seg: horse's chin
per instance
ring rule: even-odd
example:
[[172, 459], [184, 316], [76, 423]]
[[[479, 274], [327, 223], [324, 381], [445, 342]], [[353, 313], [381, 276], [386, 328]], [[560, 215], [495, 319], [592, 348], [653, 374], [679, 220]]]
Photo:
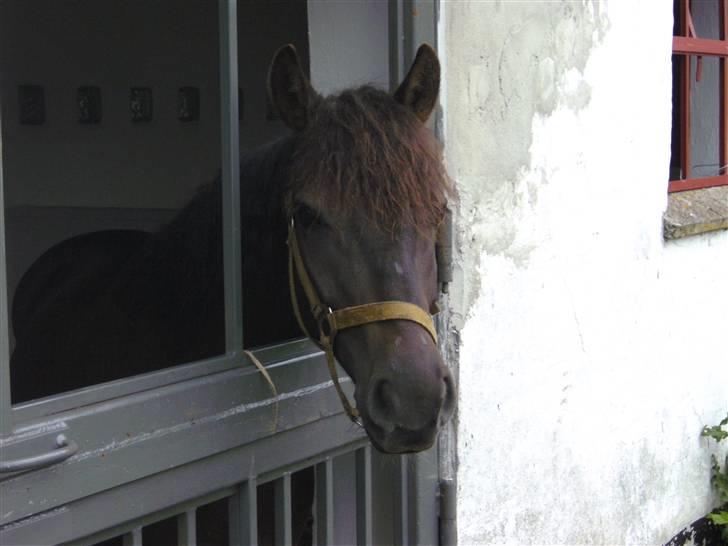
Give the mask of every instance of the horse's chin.
[[413, 431], [397, 427], [390, 431], [386, 431], [370, 421], [363, 416], [364, 427], [373, 446], [380, 452], [390, 454], [396, 454], [417, 453], [427, 450], [433, 446], [437, 437], [439, 431], [439, 427], [435, 427], [422, 430]]

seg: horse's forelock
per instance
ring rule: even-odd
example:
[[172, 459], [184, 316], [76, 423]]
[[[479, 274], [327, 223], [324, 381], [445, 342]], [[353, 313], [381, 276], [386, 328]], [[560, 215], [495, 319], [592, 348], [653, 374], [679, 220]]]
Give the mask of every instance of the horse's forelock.
[[407, 226], [427, 232], [440, 221], [451, 187], [442, 162], [441, 145], [417, 117], [382, 91], [366, 86], [323, 100], [315, 107], [309, 127], [299, 135], [292, 162], [289, 196], [304, 191], [322, 207], [346, 212], [356, 210], [363, 211], [368, 218], [384, 229], [394, 231]]

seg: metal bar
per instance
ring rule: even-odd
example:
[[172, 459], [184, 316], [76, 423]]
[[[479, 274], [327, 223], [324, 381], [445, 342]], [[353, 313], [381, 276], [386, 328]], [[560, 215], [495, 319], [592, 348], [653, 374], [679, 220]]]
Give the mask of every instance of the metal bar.
[[334, 521], [333, 490], [333, 464], [331, 458], [326, 458], [324, 462], [317, 464], [315, 468], [315, 505], [314, 532], [316, 543], [321, 546], [332, 544], [334, 543]]
[[123, 536], [123, 546], [143, 546], [142, 537], [142, 527], [138, 527]]
[[403, 9], [402, 0], [389, 0], [388, 6], [389, 36], [389, 86], [391, 93], [396, 90], [403, 78], [404, 62], [403, 58], [404, 50], [403, 40], [404, 40], [402, 23], [403, 19]]
[[403, 78], [413, 61], [415, 52], [417, 47], [414, 43], [415, 37], [415, 20], [416, 8], [414, 0], [401, 0], [402, 7], [401, 8], [402, 49], [401, 60], [402, 64], [401, 68], [402, 70], [401, 78]]
[[456, 504], [457, 498], [457, 487], [455, 478], [442, 480], [440, 484], [440, 508], [439, 512], [440, 526], [440, 546], [455, 546], [457, 543], [457, 508]]
[[722, 175], [722, 176], [699, 178], [695, 178], [686, 180], [678, 180], [670, 181], [668, 185], [668, 192], [672, 193], [676, 192], [728, 185], [728, 175]]
[[187, 510], [183, 513], [177, 516], [177, 539], [179, 546], [196, 546], [197, 542], [196, 535], [196, 508], [192, 508]]
[[[218, 358], [182, 365], [104, 384], [94, 386], [18, 405], [13, 408], [15, 424], [33, 420], [38, 420], [65, 410], [82, 407], [106, 400], [119, 398], [127, 395], [150, 390], [225, 371], [231, 369], [240, 369], [240, 359], [224, 356]], [[290, 359], [302, 359], [321, 353], [309, 340], [298, 340], [255, 350], [255, 354], [264, 365]]]
[[356, 451], [356, 499], [357, 521], [356, 525], [357, 533], [357, 544], [362, 545], [368, 545], [373, 544], [372, 503], [372, 477], [371, 454], [371, 447], [368, 445]]
[[673, 53], [677, 54], [696, 55], [706, 55], [724, 57], [728, 57], [728, 43], [723, 40], [719, 40], [696, 38], [690, 38], [683, 36], [673, 36]]
[[402, 455], [397, 462], [397, 480], [393, 483], [395, 500], [395, 522], [396, 532], [395, 536], [398, 540], [398, 544], [405, 546], [410, 545], [409, 528], [409, 509], [408, 486], [408, 477], [409, 473], [408, 469], [409, 459], [409, 455]]
[[8, 301], [6, 271], [5, 233], [4, 212], [3, 159], [2, 146], [2, 121], [0, 117], [0, 303], [0, 350], [0, 437], [6, 437], [12, 434], [13, 424], [13, 415], [11, 411], [9, 353], [9, 336]]
[[[71, 540], [71, 542], [63, 542], [64, 546], [87, 546], [96, 544], [124, 534], [128, 532], [130, 528], [143, 527], [171, 517], [174, 517], [187, 510], [190, 503], [188, 500], [183, 503], [176, 504], [163, 510], [147, 514], [139, 518], [121, 525], [116, 525], [106, 528], [99, 532], [84, 536], [83, 540]], [[198, 497], [193, 501], [195, 506], [200, 506], [211, 503], [235, 494], [236, 489], [228, 488], [204, 496]], [[133, 498], [134, 494], [123, 493], [123, 498]], [[104, 514], [105, 508], [101, 508], [100, 513]], [[147, 495], [149, 490], [145, 490], [142, 494]], [[95, 504], [102, 504], [98, 500]], [[76, 523], [76, 529], [78, 529], [78, 524]], [[155, 489], [151, 487], [148, 489]]]
[[408, 486], [407, 492], [409, 541], [414, 544], [435, 544], [438, 540], [437, 512], [438, 514], [437, 500], [439, 483], [438, 478], [438, 450], [434, 448], [423, 452], [409, 455], [408, 474], [407, 478]]
[[258, 542], [257, 513], [257, 482], [255, 478], [250, 478], [248, 481], [240, 485], [236, 494], [229, 498], [228, 502], [229, 518], [229, 528], [230, 544], [235, 545], [244, 545], [257, 546]]
[[333, 471], [334, 525], [334, 544], [355, 544], [357, 540], [357, 510], [356, 506], [357, 498], [356, 451], [351, 451], [332, 458]]
[[[78, 444], [72, 440], [68, 439], [64, 434], [59, 434], [55, 439], [54, 447], [47, 451], [20, 458], [0, 461], [0, 474], [31, 470], [35, 470], [60, 463], [74, 455], [78, 450]], [[4, 459], [5, 453], [0, 459]]]
[[240, 351], [243, 346], [242, 317], [241, 260], [239, 148], [238, 95], [238, 79], [237, 0], [219, 0], [220, 74], [221, 97], [222, 189], [223, 253], [225, 300], [225, 323], [226, 349], [229, 354]]
[[292, 507], [291, 480], [290, 473], [285, 473], [282, 477], [276, 480], [274, 485], [275, 489], [274, 497], [275, 507], [275, 542], [276, 546], [288, 546], [292, 545]]

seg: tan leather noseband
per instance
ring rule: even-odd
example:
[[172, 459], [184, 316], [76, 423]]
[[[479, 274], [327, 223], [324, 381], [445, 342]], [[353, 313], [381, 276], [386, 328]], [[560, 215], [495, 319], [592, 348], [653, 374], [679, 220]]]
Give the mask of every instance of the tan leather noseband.
[[[294, 221], [291, 216], [289, 223], [288, 243], [289, 251], [289, 283], [290, 295], [295, 316], [303, 332], [323, 349], [326, 354], [328, 367], [332, 380], [345, 411], [352, 421], [360, 425], [359, 412], [349, 401], [340, 386], [333, 353], [335, 337], [338, 332], [345, 329], [381, 321], [394, 320], [406, 320], [417, 323], [427, 331], [437, 345], [437, 336], [434, 323], [430, 314], [417, 305], [402, 301], [384, 301], [354, 306], [333, 310], [321, 301], [303, 262], [296, 236]], [[303, 289], [318, 330], [318, 338], [311, 335], [306, 328], [299, 308], [296, 287], [296, 274]]]

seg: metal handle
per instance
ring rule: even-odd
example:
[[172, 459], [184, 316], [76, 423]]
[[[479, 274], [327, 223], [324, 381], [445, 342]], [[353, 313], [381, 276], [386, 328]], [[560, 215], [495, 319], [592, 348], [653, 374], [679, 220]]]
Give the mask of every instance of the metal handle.
[[61, 433], [56, 438], [56, 449], [50, 452], [19, 459], [4, 461], [0, 461], [0, 473], [4, 473], [33, 470], [59, 463], [73, 456], [78, 450], [78, 445]]

